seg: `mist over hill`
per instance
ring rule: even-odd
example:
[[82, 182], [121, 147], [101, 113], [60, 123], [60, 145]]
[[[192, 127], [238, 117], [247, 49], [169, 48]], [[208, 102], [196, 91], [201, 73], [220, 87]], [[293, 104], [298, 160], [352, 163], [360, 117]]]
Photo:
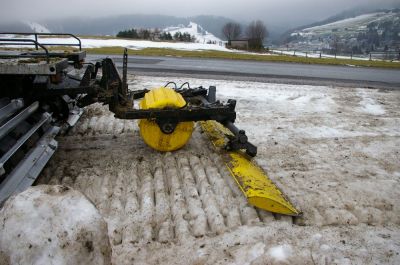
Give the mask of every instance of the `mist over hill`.
[[[16, 18], [14, 23], [9, 20], [0, 20], [0, 31], [30, 32], [42, 27], [32, 27], [32, 24], [40, 25], [52, 32], [65, 32], [84, 35], [116, 35], [119, 31], [134, 28], [154, 28], [163, 29], [169, 27], [182, 25], [187, 26], [190, 22], [194, 22], [198, 24], [207, 31], [221, 39], [225, 39], [222, 33], [222, 27], [229, 22], [235, 22], [241, 24], [243, 34], [247, 25], [252, 19], [245, 18], [245, 16], [228, 17], [212, 15], [182, 16], [151, 14], [127, 14], [123, 15], [115, 15], [100, 17], [85, 17], [81, 16], [71, 17], [64, 17], [49, 19], [36, 19], [32, 21], [20, 21]], [[307, 28], [327, 24], [344, 19], [353, 17], [370, 12], [377, 12], [382, 11], [388, 7], [382, 4], [376, 5], [366, 4], [366, 5], [341, 12], [328, 18], [309, 23], [303, 21], [311, 21], [315, 20], [315, 16], [305, 17], [301, 20], [306, 25], [300, 26], [300, 21], [295, 22], [288, 18], [285, 22], [279, 21], [267, 16], [253, 17], [264, 21], [269, 33], [269, 35], [265, 41], [268, 46], [272, 44], [278, 45], [286, 41], [294, 31], [298, 31]], [[400, 2], [396, 5], [400, 8]]]
[[[99, 18], [85, 18], [77, 17], [39, 21], [35, 21], [48, 29], [52, 32], [65, 32], [84, 35], [115, 35], [122, 30], [134, 28], [157, 28], [161, 29], [172, 26], [183, 25], [187, 25], [191, 22], [195, 22], [219, 38], [223, 38], [222, 31], [223, 24], [224, 25], [235, 20], [219, 16], [211, 16], [205, 15], [182, 18], [184, 17], [179, 17], [163, 15], [151, 15], [134, 14], [130, 15], [124, 15]], [[15, 23], [10, 23], [0, 24], [0, 31], [11, 31], [28, 32], [33, 30], [25, 22], [17, 22]]]

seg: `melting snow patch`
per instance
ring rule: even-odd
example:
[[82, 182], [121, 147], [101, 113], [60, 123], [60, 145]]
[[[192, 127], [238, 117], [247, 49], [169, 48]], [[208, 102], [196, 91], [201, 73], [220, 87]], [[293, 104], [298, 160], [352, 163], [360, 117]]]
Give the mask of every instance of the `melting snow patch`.
[[375, 115], [381, 115], [385, 114], [385, 110], [381, 107], [383, 106], [377, 104], [374, 99], [368, 98], [364, 98], [360, 103], [362, 110], [367, 113]]
[[383, 107], [372, 98], [365, 94], [367, 93], [364, 92], [362, 92], [358, 94], [362, 97], [362, 101], [360, 102], [361, 108], [362, 111], [369, 114], [376, 115], [381, 115], [385, 114], [385, 111]]
[[283, 245], [272, 247], [268, 250], [267, 254], [277, 261], [285, 261], [288, 257], [292, 255], [292, 249], [290, 245], [286, 244]]

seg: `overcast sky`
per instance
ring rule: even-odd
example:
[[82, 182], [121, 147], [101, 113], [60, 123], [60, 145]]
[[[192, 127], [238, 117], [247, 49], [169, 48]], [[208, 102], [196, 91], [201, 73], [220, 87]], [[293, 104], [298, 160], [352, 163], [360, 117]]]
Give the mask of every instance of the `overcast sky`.
[[395, 3], [399, 4], [400, 0], [202, 0], [198, 1], [182, 0], [109, 0], [105, 1], [101, 0], [69, 0], [65, 1], [59, 0], [0, 0], [0, 19], [4, 21], [19, 20], [23, 19], [37, 21], [44, 19], [51, 18], [82, 16], [96, 17], [123, 14], [163, 14], [183, 17], [202, 14], [226, 16], [244, 22], [255, 19], [260, 19], [268, 23], [279, 24], [279, 23], [292, 24], [313, 22], [322, 19], [326, 18], [339, 12], [357, 6], [369, 4], [388, 6]]

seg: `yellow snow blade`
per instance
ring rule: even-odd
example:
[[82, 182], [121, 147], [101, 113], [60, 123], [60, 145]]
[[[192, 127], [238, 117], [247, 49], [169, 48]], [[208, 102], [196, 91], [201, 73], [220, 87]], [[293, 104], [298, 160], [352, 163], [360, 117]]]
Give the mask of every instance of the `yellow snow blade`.
[[[224, 151], [228, 154], [224, 158], [225, 164], [241, 190], [247, 198], [249, 203], [254, 206], [271, 212], [276, 213], [293, 216], [297, 216], [301, 214], [289, 201], [285, 196], [268, 177], [262, 169], [252, 161], [248, 160], [247, 156], [240, 151]], [[216, 148], [223, 148], [227, 141], [226, 135], [233, 135], [230, 131], [219, 123], [215, 121], [206, 121], [201, 123], [202, 128], [208, 135]]]

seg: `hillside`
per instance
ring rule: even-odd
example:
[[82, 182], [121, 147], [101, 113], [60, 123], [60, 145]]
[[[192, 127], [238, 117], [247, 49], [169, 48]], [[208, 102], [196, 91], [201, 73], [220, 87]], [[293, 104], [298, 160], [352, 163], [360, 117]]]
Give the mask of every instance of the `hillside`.
[[181, 25], [174, 27], [168, 27], [163, 30], [165, 32], [169, 32], [173, 37], [176, 32], [184, 33], [188, 33], [195, 38], [195, 42], [202, 43], [214, 43], [216, 44], [222, 41], [211, 33], [207, 31], [200, 25], [196, 23], [192, 22], [190, 22], [187, 26]]
[[124, 15], [96, 18], [88, 18], [74, 17], [61, 19], [37, 21], [28, 23], [22, 22], [0, 24], [0, 31], [7, 31], [28, 32], [36, 29], [31, 25], [41, 25], [42, 28], [46, 28], [51, 32], [66, 32], [84, 35], [116, 35], [119, 31], [134, 28], [156, 28], [163, 29], [169, 27], [181, 25], [189, 25], [190, 21], [200, 25], [207, 31], [219, 38], [223, 38], [221, 28], [228, 22], [234, 21], [231, 19], [219, 16], [206, 16], [206, 15], [190, 17], [179, 17], [163, 15], [150, 15], [132, 14], [130, 15]]
[[380, 51], [395, 50], [399, 48], [400, 40], [400, 10], [394, 8], [393, 10], [381, 11], [355, 15], [351, 17], [347, 17], [327, 23], [316, 23], [307, 27], [303, 27], [292, 31], [286, 36], [285, 43], [292, 48], [306, 50], [323, 50], [332, 52], [355, 53], [362, 53], [372, 51]]

